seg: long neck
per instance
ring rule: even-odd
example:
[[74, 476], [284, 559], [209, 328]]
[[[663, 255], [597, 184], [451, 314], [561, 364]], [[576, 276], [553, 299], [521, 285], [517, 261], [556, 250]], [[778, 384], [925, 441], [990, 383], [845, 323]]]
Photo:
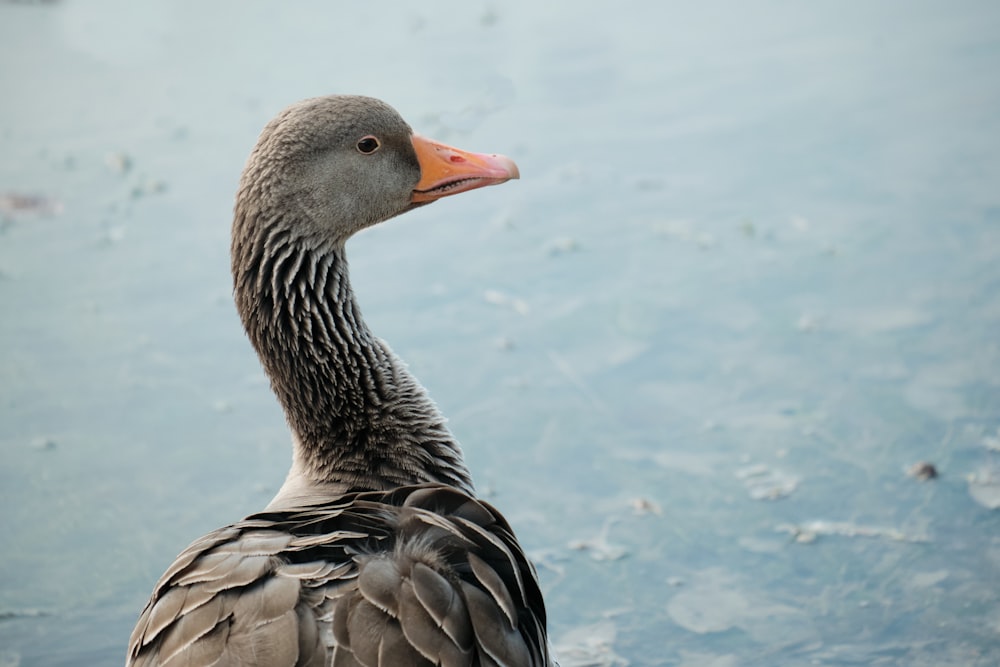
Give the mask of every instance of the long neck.
[[309, 248], [278, 221], [266, 224], [238, 218], [234, 226], [233, 263], [235, 300], [245, 328], [261, 360], [292, 429], [296, 449], [290, 482], [306, 486], [383, 489], [406, 484], [435, 481], [472, 491], [472, 483], [458, 444], [425, 390], [384, 343], [373, 336], [362, 317], [351, 288], [343, 245], [324, 249]]

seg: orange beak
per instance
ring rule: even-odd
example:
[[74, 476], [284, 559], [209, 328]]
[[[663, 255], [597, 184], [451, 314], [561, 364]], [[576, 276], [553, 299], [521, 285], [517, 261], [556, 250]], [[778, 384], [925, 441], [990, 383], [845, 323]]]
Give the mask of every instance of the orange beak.
[[411, 196], [411, 203], [422, 203], [486, 186], [500, 184], [509, 180], [519, 178], [518, 168], [512, 160], [504, 156], [470, 153], [414, 134], [411, 139], [421, 170], [421, 177]]

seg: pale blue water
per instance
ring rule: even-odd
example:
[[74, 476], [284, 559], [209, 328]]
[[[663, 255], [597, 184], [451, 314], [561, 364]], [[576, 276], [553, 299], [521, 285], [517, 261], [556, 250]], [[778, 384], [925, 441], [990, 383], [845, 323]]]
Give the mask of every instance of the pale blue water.
[[[480, 488], [505, 512], [538, 562], [565, 665], [1000, 665], [1000, 512], [1000, 367], [1000, 10], [995, 3], [703, 3], [703, 7], [637, 2], [359, 3], [65, 2], [0, 6], [0, 665], [121, 665], [129, 632], [158, 575], [191, 539], [264, 506], [290, 462], [287, 431], [229, 301], [228, 239], [231, 202], [239, 172], [261, 126], [281, 107], [303, 97], [334, 92], [367, 93], [389, 100], [422, 133], [472, 150], [507, 153], [519, 161], [523, 180], [438, 203], [361, 235], [350, 246], [355, 286], [368, 319], [430, 389], [462, 441]], [[922, 483], [904, 472], [920, 459], [935, 463], [941, 478]], [[573, 659], [588, 644], [592, 664]]]

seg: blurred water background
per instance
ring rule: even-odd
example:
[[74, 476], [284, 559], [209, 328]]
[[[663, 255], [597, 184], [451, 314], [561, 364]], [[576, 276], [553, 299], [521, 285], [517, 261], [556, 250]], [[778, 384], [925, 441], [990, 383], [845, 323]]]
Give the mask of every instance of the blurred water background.
[[[323, 3], [68, 0], [0, 4], [0, 666], [117, 665], [151, 586], [180, 549], [200, 535], [263, 507], [281, 483], [290, 460], [287, 428], [230, 303], [228, 240], [232, 198], [243, 163], [262, 125], [283, 106], [300, 98], [336, 92], [374, 95], [394, 104], [419, 132], [470, 150], [507, 153], [519, 162], [523, 180], [437, 203], [364, 233], [349, 244], [355, 287], [369, 322], [429, 388], [464, 445], [480, 490], [506, 513], [539, 566], [564, 667], [587, 665], [817, 665], [996, 666], [1000, 661], [1000, 10], [996, 2], [647, 2]], [[941, 474], [925, 481], [910, 467], [923, 460]]]

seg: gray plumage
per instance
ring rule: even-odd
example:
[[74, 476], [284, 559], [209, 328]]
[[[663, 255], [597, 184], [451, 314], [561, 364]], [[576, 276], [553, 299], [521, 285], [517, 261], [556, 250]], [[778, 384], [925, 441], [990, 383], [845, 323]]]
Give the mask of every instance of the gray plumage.
[[293, 438], [293, 465], [283, 486], [266, 510], [201, 538], [181, 554], [160, 580], [131, 637], [127, 662], [131, 666], [261, 665], [290, 666], [462, 665], [549, 666], [544, 605], [535, 574], [503, 516], [476, 496], [459, 446], [426, 392], [384, 342], [374, 337], [363, 320], [350, 286], [344, 244], [353, 233], [441, 196], [517, 177], [516, 166], [501, 156], [481, 156], [486, 164], [429, 183], [427, 161], [440, 152], [452, 164], [478, 158], [418, 139], [393, 109], [372, 98], [336, 96], [307, 100], [285, 110], [266, 126], [244, 170], [236, 202], [231, 249], [237, 309], [288, 419]]

